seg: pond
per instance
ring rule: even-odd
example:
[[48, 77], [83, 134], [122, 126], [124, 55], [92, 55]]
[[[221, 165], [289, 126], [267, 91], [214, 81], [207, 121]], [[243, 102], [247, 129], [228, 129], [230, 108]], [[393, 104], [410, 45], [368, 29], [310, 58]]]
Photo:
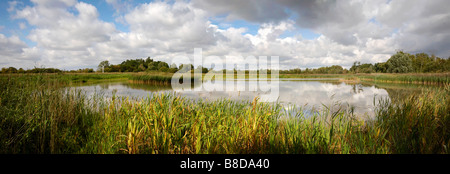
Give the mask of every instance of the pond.
[[[420, 91], [422, 87], [415, 85], [386, 84], [382, 85], [358, 83], [354, 84], [341, 82], [337, 79], [281, 79], [275, 82], [278, 86], [279, 93], [275, 102], [281, 103], [286, 110], [301, 107], [306, 112], [312, 113], [323, 109], [326, 107], [332, 110], [353, 108], [353, 113], [356, 115], [370, 116], [374, 114], [374, 110], [380, 99], [387, 100], [403, 98], [415, 92]], [[257, 81], [243, 80], [239, 84], [238, 79], [234, 85], [238, 90], [240, 85], [244, 90], [222, 91], [215, 91], [195, 90], [203, 87], [198, 85], [193, 87], [193, 90], [187, 91], [174, 91], [171, 86], [136, 83], [129, 81], [107, 82], [96, 84], [87, 84], [79, 86], [75, 86], [72, 88], [84, 90], [88, 96], [97, 93], [101, 93], [105, 97], [111, 97], [113, 94], [120, 97], [127, 97], [137, 99], [145, 97], [150, 97], [156, 93], [170, 93], [194, 100], [204, 100], [208, 101], [220, 99], [225, 99], [251, 101], [256, 97], [260, 97], [266, 92], [256, 91], [250, 91], [248, 86]], [[212, 85], [223, 85], [227, 81], [217, 81]]]

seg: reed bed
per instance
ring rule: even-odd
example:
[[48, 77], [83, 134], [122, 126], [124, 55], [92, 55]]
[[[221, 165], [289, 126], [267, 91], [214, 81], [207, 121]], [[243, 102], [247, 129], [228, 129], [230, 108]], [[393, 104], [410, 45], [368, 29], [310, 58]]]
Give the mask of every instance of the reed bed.
[[384, 74], [362, 75], [358, 75], [358, 78], [364, 81], [384, 82], [387, 83], [403, 83], [414, 84], [435, 85], [445, 85], [450, 84], [450, 73], [439, 73], [427, 74], [421, 73], [423, 74]]
[[0, 77], [0, 153], [53, 153], [114, 154], [118, 153], [135, 154], [296, 154], [380, 154], [403, 153], [431, 153], [436, 154], [449, 153], [448, 148], [450, 144], [450, 97], [449, 99], [450, 87], [437, 91], [426, 91], [406, 99], [400, 103], [392, 103], [388, 100], [381, 101], [373, 119], [362, 119], [354, 115], [351, 109], [341, 109], [340, 105], [332, 106], [339, 109], [325, 109], [310, 116], [303, 115], [300, 108], [295, 112], [284, 112], [281, 105], [258, 102], [257, 97], [251, 102], [227, 100], [207, 101], [194, 101], [172, 94], [156, 94], [139, 100], [114, 96], [110, 99], [104, 99], [100, 93], [88, 98], [83, 92], [60, 87], [67, 85], [47, 76], [29, 76], [19, 77], [6, 76]]
[[443, 85], [450, 84], [450, 73], [421, 73], [399, 74], [376, 73], [374, 74], [280, 74], [279, 77], [282, 78], [339, 78], [343, 81], [350, 81], [348, 82], [359, 81], [379, 82], [386, 83], [398, 83], [413, 84], [436, 85]]
[[171, 82], [172, 76], [168, 76], [154, 75], [134, 75], [129, 78], [129, 80], [135, 81], [150, 82], [159, 82], [166, 83], [170, 84]]
[[[80, 74], [72, 74], [68, 73], [70, 74], [63, 74], [65, 75], [61, 76], [66, 79], [66, 81], [77, 83], [78, 82], [83, 82], [83, 83], [91, 81], [108, 80], [115, 80], [119, 79], [120, 80], [127, 79], [129, 78], [131, 74], [127, 73], [110, 73], [102, 74], [98, 73]], [[61, 77], [57, 77], [57, 78], [61, 78]]]
[[355, 75], [353, 74], [279, 74], [279, 78], [343, 78], [352, 77]]
[[[164, 85], [168, 86], [171, 85], [172, 81], [172, 75], [168, 75], [150, 74], [134, 74], [136, 75], [131, 75], [128, 80], [134, 83], [143, 84], [160, 85]], [[187, 83], [191, 83], [191, 85], [193, 85], [195, 81], [201, 81], [201, 79], [200, 77], [196, 78], [193, 75], [189, 78], [185, 78], [185, 76], [181, 76], [179, 80], [180, 85], [181, 84], [185, 83], [184, 80], [189, 80], [191, 81]]]

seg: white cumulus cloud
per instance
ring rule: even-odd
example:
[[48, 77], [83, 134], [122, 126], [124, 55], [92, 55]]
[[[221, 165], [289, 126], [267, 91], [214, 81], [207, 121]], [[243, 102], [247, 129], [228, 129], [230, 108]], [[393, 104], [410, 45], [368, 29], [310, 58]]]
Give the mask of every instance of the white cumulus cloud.
[[[102, 12], [88, 1], [82, 2], [75, 0], [31, 0], [31, 4], [25, 5], [17, 1], [11, 1], [7, 10], [11, 15], [11, 20], [24, 20], [15, 25], [24, 30], [31, 30], [25, 37], [35, 44], [31, 46], [15, 35], [11, 36], [0, 34], [0, 66], [18, 65], [18, 67], [31, 68], [37, 64], [55, 68], [71, 69], [96, 66], [101, 60], [109, 60], [116, 65], [127, 59], [143, 58], [149, 56], [156, 59], [178, 64], [186, 60], [176, 59], [177, 56], [187, 56], [192, 59], [194, 48], [202, 48], [204, 56], [214, 55], [224, 58], [228, 56], [280, 56], [280, 68], [306, 68], [336, 65], [342, 65], [348, 68], [355, 61], [371, 63], [386, 61], [396, 50], [401, 49], [411, 53], [424, 52], [432, 53], [447, 58], [450, 54], [450, 13], [447, 9], [450, 1], [444, 0], [426, 1], [386, 0], [318, 1], [279, 0], [271, 1], [262, 0], [234, 1], [197, 0], [187, 1], [159, 1], [137, 4], [127, 0], [105, 0], [115, 11], [114, 18], [129, 29], [125, 31], [119, 30], [113, 22], [106, 22], [100, 18]], [[292, 32], [301, 29], [308, 30], [319, 34], [317, 38], [305, 39], [301, 32]], [[235, 24], [236, 19], [260, 27], [251, 33], [245, 24]], [[233, 63], [243, 63], [243, 59], [229, 59]], [[7, 26], [2, 26], [0, 32], [7, 30]]]

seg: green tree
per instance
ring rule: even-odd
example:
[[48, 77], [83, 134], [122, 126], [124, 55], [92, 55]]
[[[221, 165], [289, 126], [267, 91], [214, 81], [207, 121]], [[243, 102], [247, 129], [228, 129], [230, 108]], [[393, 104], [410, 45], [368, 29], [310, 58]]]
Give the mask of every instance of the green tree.
[[11, 67], [7, 68], [2, 68], [2, 73], [16, 73], [19, 71], [14, 67]]
[[390, 73], [404, 73], [413, 72], [412, 60], [410, 59], [409, 54], [408, 54], [401, 51], [395, 54], [386, 62], [387, 68], [387, 72]]
[[375, 72], [382, 73], [386, 73], [387, 71], [387, 66], [385, 62], [381, 62], [383, 63], [376, 63], [374, 66]]
[[104, 69], [109, 68], [110, 64], [109, 61], [106, 60], [101, 62], [100, 63], [98, 66], [97, 72], [98, 71], [102, 71], [103, 68], [106, 68]]
[[363, 64], [358, 67], [358, 71], [362, 73], [374, 73], [375, 71], [375, 69], [373, 65], [369, 63], [364, 63], [366, 64]]
[[327, 71], [327, 73], [332, 74], [343, 74], [344, 68], [342, 66], [336, 65], [332, 65], [334, 66], [329, 67]]
[[121, 70], [120, 65], [111, 65], [109, 69], [109, 71], [106, 71], [106, 68], [105, 71], [105, 72], [120, 72]]
[[177, 65], [174, 63], [172, 63], [169, 68], [178, 69]]
[[167, 63], [165, 62], [159, 61], [157, 66], [158, 70], [160, 70], [164, 67], [168, 69], [169, 67]]
[[18, 73], [25, 73], [25, 70], [23, 68], [19, 68]]
[[424, 68], [427, 62], [431, 61], [431, 59], [428, 54], [424, 53], [420, 53], [416, 54], [414, 58], [412, 64], [413, 62], [413, 67], [415, 72], [424, 72]]
[[152, 61], [154, 60], [149, 57], [147, 57], [145, 61], [146, 66], [147, 65], [152, 62], [154, 62]]
[[177, 72], [179, 70], [176, 68], [170, 68], [169, 67], [168, 72], [173, 73]]
[[450, 70], [450, 57], [448, 57], [445, 61], [444, 66], [444, 70], [445, 72], [449, 72]]
[[169, 68], [167, 72], [174, 73], [178, 71], [178, 68], [176, 64], [174, 63], [172, 63]]
[[191, 64], [181, 64], [179, 67], [179, 71], [180, 73], [184, 73], [190, 71], [194, 69], [194, 66]]
[[196, 68], [196, 71], [198, 71], [202, 73], [208, 73], [209, 70], [206, 68], [200, 65]]
[[355, 61], [350, 69], [350, 71], [354, 73], [358, 73], [357, 69], [358, 70], [357, 68], [362, 64], [358, 61]]
[[166, 72], [170, 69], [166, 67], [162, 67], [158, 70], [162, 72]]
[[145, 71], [146, 69], [147, 68], [143, 65], [145, 64], [140, 64], [138, 68], [139, 71]]

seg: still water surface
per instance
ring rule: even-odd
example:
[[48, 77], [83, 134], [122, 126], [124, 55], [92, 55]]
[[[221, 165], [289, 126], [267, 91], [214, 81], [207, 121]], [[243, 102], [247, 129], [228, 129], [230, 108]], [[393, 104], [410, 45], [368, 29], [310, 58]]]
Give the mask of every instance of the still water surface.
[[[412, 93], [419, 88], [397, 88], [380, 87], [376, 85], [364, 84], [349, 84], [333, 79], [304, 79], [300, 80], [296, 79], [289, 79], [275, 82], [279, 85], [279, 94], [277, 100], [280, 103], [287, 109], [302, 107], [306, 111], [317, 111], [323, 109], [323, 107], [333, 108], [338, 102], [343, 106], [349, 106], [354, 108], [353, 112], [357, 115], [366, 115], [370, 116], [374, 114], [375, 107], [380, 99], [390, 100], [393, 95], [398, 96], [399, 93]], [[246, 84], [247, 88], [243, 87], [244, 91], [196, 91], [195, 88], [201, 88], [201, 86], [197, 86], [191, 91], [179, 91], [175, 92], [170, 86], [165, 86], [146, 84], [138, 84], [126, 81], [120, 82], [109, 82], [73, 87], [76, 89], [80, 89], [86, 92], [87, 96], [97, 93], [101, 93], [105, 97], [110, 97], [114, 94], [120, 97], [127, 97], [137, 99], [145, 97], [150, 97], [156, 93], [174, 93], [177, 95], [194, 100], [205, 100], [210, 101], [220, 99], [225, 99], [251, 101], [256, 97], [260, 97], [265, 92], [257, 91], [249, 91], [249, 84], [258, 82], [249, 80], [244, 83], [235, 82], [237, 86]], [[222, 85], [220, 80], [216, 85]]]

